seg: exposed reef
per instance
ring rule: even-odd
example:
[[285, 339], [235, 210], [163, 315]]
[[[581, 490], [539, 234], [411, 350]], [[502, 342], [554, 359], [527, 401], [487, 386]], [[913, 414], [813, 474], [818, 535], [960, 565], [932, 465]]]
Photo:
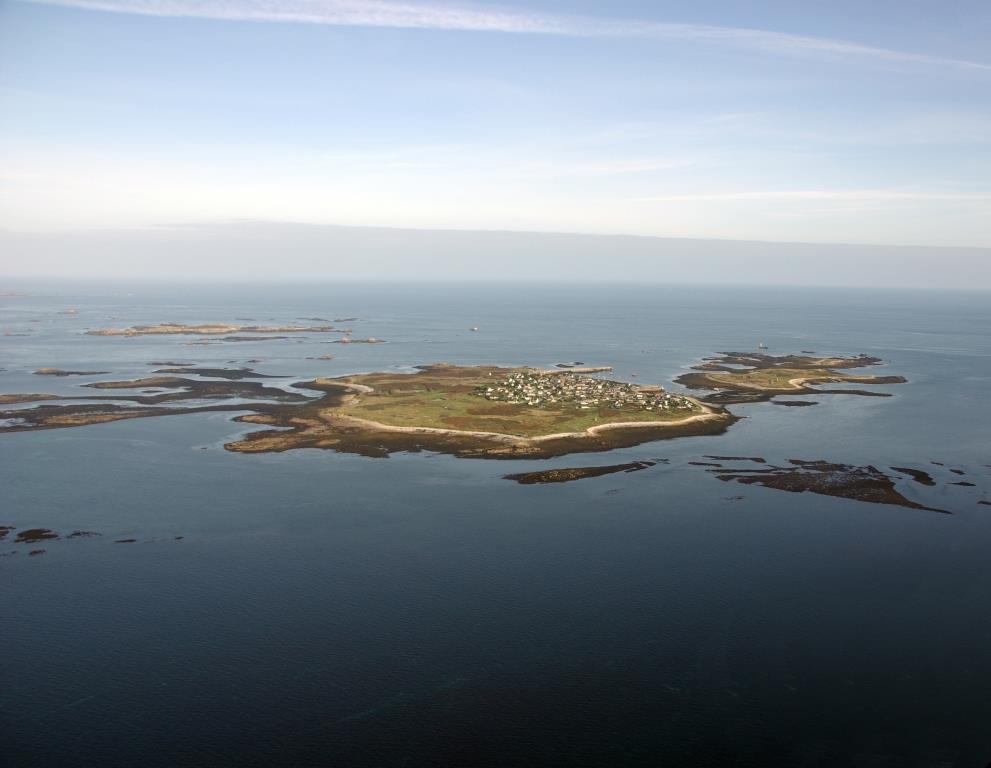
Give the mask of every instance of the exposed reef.
[[14, 393], [10, 394], [0, 394], [0, 404], [17, 404], [60, 399], [59, 395], [47, 394], [21, 394]]
[[874, 466], [859, 466], [822, 461], [810, 461], [790, 459], [787, 466], [770, 465], [761, 468], [743, 467], [721, 467], [707, 470], [721, 480], [765, 487], [795, 493], [807, 492], [878, 504], [894, 505], [916, 509], [950, 514], [947, 510], [926, 506], [909, 499], [897, 490], [893, 479]]
[[[253, 381], [228, 380], [216, 381], [169, 376], [156, 376], [122, 381], [95, 382], [83, 385], [87, 388], [118, 391], [111, 395], [64, 396], [48, 395], [7, 395], [4, 403], [20, 403], [57, 400], [67, 404], [48, 404], [14, 410], [0, 410], [0, 433], [81, 426], [127, 419], [205, 412], [230, 411], [256, 411], [274, 403], [304, 403], [311, 399], [301, 392], [292, 392]], [[220, 403], [182, 407], [173, 404], [189, 401], [226, 400], [231, 398], [260, 399], [271, 402]], [[248, 375], [248, 369], [236, 369], [230, 373], [238, 378]], [[120, 392], [134, 389], [153, 390], [139, 394]], [[145, 406], [169, 406], [138, 408], [121, 402]], [[171, 391], [154, 392], [162, 389]]]
[[918, 469], [903, 467], [890, 467], [895, 471], [907, 475], [920, 484], [931, 487], [936, 485], [935, 481], [929, 473]]
[[762, 464], [767, 464], [766, 458], [760, 457], [734, 456], [710, 455], [706, 455], [705, 458], [717, 461], [733, 461], [731, 462], [747, 461]]
[[[34, 527], [20, 530], [11, 543], [15, 545], [36, 545], [44, 542], [48, 547], [57, 542], [56, 546], [61, 546], [62, 542], [104, 538], [102, 533], [89, 530], [73, 530], [65, 535], [51, 529]], [[150, 543], [166, 541], [178, 541], [184, 539], [184, 536], [167, 536], [169, 537], [131, 538], [113, 539], [111, 543], [135, 543], [139, 541]], [[0, 542], [17, 529], [14, 526], [0, 526]], [[19, 547], [3, 552], [2, 556], [14, 555], [23, 550]], [[26, 553], [32, 555], [44, 554], [49, 550], [43, 549], [32, 549]]]
[[238, 380], [260, 378], [279, 378], [279, 377], [258, 373], [249, 368], [218, 368], [194, 367], [187, 365], [180, 365], [173, 367], [167, 367], [156, 370], [155, 373], [174, 373], [186, 375], [196, 374], [200, 376], [233, 380]]
[[57, 539], [59, 538], [58, 534], [48, 529], [37, 528], [21, 530], [16, 536], [15, 543], [36, 543], [41, 541]]
[[[279, 335], [265, 335], [253, 336], [233, 335], [223, 337], [217, 340], [220, 342], [251, 342], [277, 340], [284, 340], [300, 338], [302, 337]], [[209, 342], [188, 342], [188, 344], [204, 344]]]
[[512, 480], [524, 485], [568, 482], [581, 479], [598, 477], [615, 473], [631, 473], [655, 466], [656, 461], [638, 461], [629, 463], [606, 466], [563, 468], [505, 475], [504, 479]]

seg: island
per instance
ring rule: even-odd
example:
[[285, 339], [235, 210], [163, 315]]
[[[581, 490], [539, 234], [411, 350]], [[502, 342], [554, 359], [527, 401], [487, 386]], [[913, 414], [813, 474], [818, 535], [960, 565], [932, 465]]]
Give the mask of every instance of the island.
[[153, 325], [139, 325], [123, 328], [104, 328], [87, 330], [86, 335], [105, 336], [118, 336], [129, 337], [147, 335], [217, 335], [242, 333], [259, 334], [288, 333], [322, 333], [343, 332], [330, 325], [308, 326], [249, 326], [226, 323], [215, 323], [196, 325], [188, 325], [170, 322]]
[[[881, 359], [861, 354], [854, 357], [818, 357], [806, 355], [790, 355], [774, 356], [762, 353], [727, 352], [694, 365], [691, 372], [679, 376], [675, 381], [690, 389], [709, 389], [715, 393], [704, 398], [705, 402], [725, 404], [768, 401], [778, 395], [837, 394], [888, 397], [890, 393], [850, 389], [819, 389], [812, 386], [825, 383], [868, 384], [873, 385], [906, 383], [902, 376], [878, 376], [843, 373], [841, 370], [881, 365]], [[783, 405], [798, 405], [803, 401], [779, 401]]]
[[30, 394], [0, 395], [0, 404], [35, 406], [0, 410], [0, 433], [85, 426], [119, 420], [207, 412], [236, 412], [238, 422], [270, 428], [248, 433], [224, 446], [238, 453], [276, 452], [315, 447], [382, 458], [398, 451], [432, 451], [461, 457], [502, 459], [547, 458], [582, 452], [600, 452], [668, 438], [722, 434], [739, 419], [726, 405], [767, 400], [787, 392], [790, 404], [805, 395], [831, 393], [890, 396], [858, 389], [820, 389], [821, 383], [892, 384], [905, 381], [900, 377], [847, 373], [851, 369], [879, 365], [881, 361], [867, 356], [834, 357], [725, 353], [705, 360], [675, 380], [690, 390], [709, 390], [700, 396], [670, 391], [659, 385], [634, 384], [606, 377], [609, 366], [557, 368], [435, 364], [399, 371], [371, 373], [270, 385], [266, 381], [278, 377], [244, 368], [218, 368], [166, 363], [152, 375], [129, 380], [87, 382], [78, 395]]
[[61, 377], [76, 376], [82, 376], [105, 375], [110, 371], [94, 371], [72, 370], [66, 370], [58, 368], [48, 367], [44, 367], [33, 372], [37, 375], [41, 375]]
[[707, 405], [692, 397], [667, 393], [663, 388], [632, 385], [568, 371], [437, 364], [418, 368], [415, 373], [376, 373], [332, 379], [319, 379], [302, 386], [324, 392], [324, 399], [300, 409], [272, 411], [238, 417], [241, 422], [279, 427], [274, 431], [255, 432], [225, 447], [237, 452], [271, 452], [303, 447], [325, 448], [381, 457], [395, 451], [433, 450], [465, 457], [504, 458], [545, 458], [583, 451], [601, 451], [670, 437], [722, 433], [736, 418], [720, 407]]

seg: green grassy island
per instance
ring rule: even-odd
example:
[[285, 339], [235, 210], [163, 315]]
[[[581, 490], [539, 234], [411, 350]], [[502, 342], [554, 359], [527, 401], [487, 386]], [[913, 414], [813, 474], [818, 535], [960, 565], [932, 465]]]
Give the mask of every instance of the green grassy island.
[[424, 366], [415, 373], [374, 373], [334, 379], [319, 379], [308, 386], [327, 392], [331, 399], [318, 408], [296, 409], [288, 422], [271, 413], [245, 416], [242, 421], [291, 427], [291, 431], [254, 434], [228, 446], [231, 450], [249, 452], [279, 450], [297, 447], [330, 447], [375, 454], [398, 449], [434, 449], [466, 456], [512, 457], [557, 455], [584, 450], [602, 450], [668, 436], [721, 432], [734, 418], [726, 412], [690, 397], [668, 393], [660, 387], [642, 386], [596, 378], [578, 372], [484, 366], [441, 365]]

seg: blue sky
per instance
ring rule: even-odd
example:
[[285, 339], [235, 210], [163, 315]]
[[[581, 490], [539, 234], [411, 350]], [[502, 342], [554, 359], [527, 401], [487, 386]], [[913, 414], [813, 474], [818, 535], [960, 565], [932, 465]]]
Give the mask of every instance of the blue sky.
[[524, 2], [512, 4], [353, 0], [68, 0], [56, 3], [0, 0], [0, 228], [16, 231], [141, 228], [241, 220], [429, 228], [497, 229], [759, 240], [990, 247], [991, 241], [991, 4], [984, 2], [762, 2]]

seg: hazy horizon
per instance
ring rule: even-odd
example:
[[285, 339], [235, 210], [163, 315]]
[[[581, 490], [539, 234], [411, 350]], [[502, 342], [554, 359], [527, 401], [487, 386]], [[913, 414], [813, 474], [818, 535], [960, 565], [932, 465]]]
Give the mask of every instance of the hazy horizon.
[[42, 278], [204, 280], [235, 282], [391, 281], [624, 282], [731, 285], [799, 285], [839, 287], [991, 289], [991, 249], [878, 246], [858, 244], [797, 243], [530, 232], [447, 230], [243, 222], [150, 229], [56, 233], [0, 233], [0, 247], [11, 256], [0, 268], [0, 279]]

